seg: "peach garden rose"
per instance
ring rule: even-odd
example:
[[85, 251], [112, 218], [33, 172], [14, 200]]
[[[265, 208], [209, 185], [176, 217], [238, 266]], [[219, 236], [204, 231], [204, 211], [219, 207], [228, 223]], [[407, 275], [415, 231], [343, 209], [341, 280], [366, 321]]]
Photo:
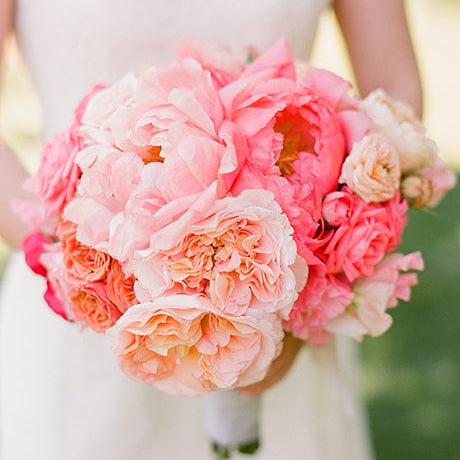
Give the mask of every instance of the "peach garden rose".
[[150, 302], [145, 302], [130, 308], [107, 333], [113, 349], [117, 355], [120, 366], [127, 375], [149, 383], [166, 392], [185, 395], [193, 395], [220, 389], [228, 389], [241, 385], [247, 385], [263, 378], [270, 364], [280, 351], [283, 334], [280, 320], [273, 314], [232, 316], [215, 309], [209, 299], [201, 295], [181, 295], [161, 296]]

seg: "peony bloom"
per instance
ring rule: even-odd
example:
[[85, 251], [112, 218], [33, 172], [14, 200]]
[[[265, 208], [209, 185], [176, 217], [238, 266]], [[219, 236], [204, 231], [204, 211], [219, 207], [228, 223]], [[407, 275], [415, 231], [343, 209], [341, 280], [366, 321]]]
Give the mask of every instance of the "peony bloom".
[[76, 237], [77, 226], [73, 223], [69, 221], [64, 221], [59, 225], [57, 233], [62, 245], [63, 259], [66, 272], [66, 278], [69, 283], [76, 284], [85, 284], [91, 282], [100, 281], [105, 279], [110, 266], [111, 260], [110, 256], [105, 253], [89, 247], [79, 242]]
[[86, 245], [107, 251], [110, 233], [110, 226], [112, 219], [122, 212], [133, 190], [140, 181], [141, 174], [144, 164], [141, 159], [131, 153], [125, 153], [108, 146], [92, 146], [80, 152], [76, 160], [82, 171], [82, 175], [78, 190], [78, 194], [66, 208], [63, 217], [77, 224], [77, 239]]
[[392, 318], [385, 310], [395, 307], [399, 299], [406, 301], [410, 300], [410, 288], [417, 283], [417, 276], [413, 273], [399, 273], [411, 270], [424, 270], [423, 260], [420, 253], [416, 252], [408, 255], [393, 254], [385, 258], [376, 268], [375, 273], [371, 276], [357, 279], [352, 287], [355, 295], [353, 301], [344, 313], [336, 319], [330, 322], [327, 328], [330, 332], [353, 337], [360, 340], [365, 333], [374, 336], [378, 336], [385, 332], [392, 324]]
[[179, 41], [176, 51], [176, 55], [179, 61], [187, 58], [191, 58], [198, 62], [204, 69], [210, 73], [216, 87], [220, 88], [237, 79], [243, 70], [246, 56], [236, 56], [227, 49], [216, 45], [212, 45], [205, 43], [193, 38], [188, 37]]
[[100, 281], [80, 286], [74, 286], [69, 290], [68, 295], [70, 302], [70, 308], [76, 320], [83, 324], [88, 326], [96, 332], [104, 332], [109, 328], [114, 325], [122, 313], [110, 300], [108, 296], [105, 283]]
[[431, 165], [434, 163], [437, 153], [437, 148], [435, 143], [430, 139], [426, 137], [425, 129], [421, 121], [416, 118], [411, 108], [406, 104], [392, 100], [383, 90], [379, 89], [369, 94], [360, 104], [360, 108], [372, 121], [372, 131], [382, 134], [394, 147], [399, 154], [400, 166], [402, 173], [419, 170], [423, 167]]
[[384, 137], [378, 134], [368, 134], [362, 139], [354, 144], [352, 150], [345, 160], [343, 165], [339, 182], [346, 183], [348, 187], [366, 202], [383, 202], [392, 198], [395, 194], [399, 187], [401, 174], [400, 171], [398, 154], [391, 145], [386, 141]]
[[343, 272], [350, 282], [363, 275], [372, 275], [375, 265], [383, 259], [384, 255], [395, 248], [400, 241], [400, 237], [407, 220], [406, 214], [407, 208], [407, 202], [400, 200], [399, 192], [390, 200], [384, 204], [376, 203], [366, 203], [351, 192], [348, 188], [344, 187], [341, 192], [348, 194], [348, 199], [341, 198], [341, 205], [348, 204], [349, 210], [341, 210], [350, 217], [343, 221], [336, 229], [324, 246], [317, 253], [318, 257], [325, 262], [328, 273], [338, 274]]
[[275, 315], [266, 314], [256, 317], [245, 315], [240, 317], [228, 316], [214, 309], [208, 299], [202, 296], [173, 295], [158, 298], [151, 302], [141, 303], [130, 308], [107, 333], [113, 349], [117, 355], [120, 367], [127, 375], [153, 385], [162, 390], [172, 394], [193, 395], [220, 389], [227, 389], [250, 384], [262, 379], [272, 361], [280, 353], [283, 334], [281, 326]]
[[153, 234], [151, 248], [136, 255], [134, 272], [138, 281], [136, 289], [139, 298], [144, 301], [153, 299], [166, 292], [204, 293], [209, 296], [216, 308], [226, 314], [241, 315], [252, 309], [262, 310], [269, 313], [276, 312], [283, 318], [287, 317], [298, 292], [305, 284], [307, 272], [306, 264], [297, 255], [291, 226], [270, 192], [262, 190], [247, 190], [237, 197], [226, 197], [214, 203], [200, 221], [189, 227], [181, 228], [176, 241], [166, 248], [159, 243]]

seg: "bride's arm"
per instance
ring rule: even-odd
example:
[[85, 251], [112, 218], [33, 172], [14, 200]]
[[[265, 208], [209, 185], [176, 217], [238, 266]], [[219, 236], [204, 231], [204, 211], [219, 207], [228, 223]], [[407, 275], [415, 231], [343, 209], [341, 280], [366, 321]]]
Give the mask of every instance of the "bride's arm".
[[334, 10], [348, 49], [350, 59], [360, 93], [363, 97], [376, 88], [382, 88], [394, 98], [404, 101], [412, 106], [419, 117], [422, 113], [422, 91], [419, 72], [406, 18], [404, 0], [334, 0]]
[[[14, 247], [20, 247], [22, 240], [26, 234], [27, 228], [20, 218], [13, 213], [11, 209], [11, 200], [15, 198], [21, 198], [25, 192], [21, 189], [21, 184], [27, 176], [27, 173], [22, 165], [9, 149], [4, 145], [0, 143], [0, 236], [5, 239], [7, 243]], [[0, 59], [1, 57], [5, 41], [12, 31], [13, 27], [14, 8], [14, 4], [13, 0], [2, 0], [0, 3]]]

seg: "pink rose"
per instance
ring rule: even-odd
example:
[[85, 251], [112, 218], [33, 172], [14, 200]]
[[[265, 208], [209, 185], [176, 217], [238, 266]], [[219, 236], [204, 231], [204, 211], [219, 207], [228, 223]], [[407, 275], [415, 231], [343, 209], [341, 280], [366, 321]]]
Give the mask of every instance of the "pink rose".
[[327, 324], [333, 319], [342, 314], [353, 299], [354, 296], [348, 283], [333, 275], [326, 275], [316, 268], [310, 271], [309, 279], [305, 288], [300, 294], [291, 311], [289, 320], [284, 323], [285, 329], [304, 341], [317, 345], [322, 345], [330, 339], [331, 335], [326, 329]]
[[392, 318], [385, 310], [396, 306], [398, 299], [406, 301], [410, 300], [410, 288], [417, 283], [417, 276], [413, 273], [400, 273], [401, 271], [416, 270], [424, 270], [423, 260], [420, 253], [416, 252], [408, 255], [393, 254], [385, 258], [377, 267], [374, 274], [369, 277], [358, 278], [353, 285], [354, 298], [349, 308], [338, 318], [330, 322], [327, 328], [332, 333], [350, 336], [360, 340], [365, 333], [374, 336], [382, 335], [392, 325]]
[[81, 173], [79, 168], [75, 161], [76, 154], [83, 147], [82, 140], [78, 135], [76, 127], [73, 126], [65, 132], [56, 134], [54, 138], [43, 146], [40, 165], [33, 179], [35, 192], [41, 197], [46, 214], [50, 216], [62, 211], [66, 205], [73, 197], [75, 193], [77, 183]]
[[40, 165], [33, 179], [33, 186], [36, 194], [41, 197], [46, 214], [49, 216], [62, 212], [67, 203], [73, 198], [81, 172], [78, 166], [75, 162], [76, 154], [83, 148], [84, 144], [83, 140], [79, 133], [82, 115], [89, 100], [100, 90], [102, 86], [98, 85], [88, 94], [82, 100], [76, 110], [75, 115], [75, 119], [70, 128], [61, 133], [57, 133], [52, 140], [46, 143], [42, 150]]
[[207, 299], [201, 296], [173, 295], [130, 307], [113, 327], [107, 331], [107, 335], [116, 354], [121, 368], [127, 375], [153, 385], [162, 390], [173, 394], [192, 395], [220, 389], [227, 389], [250, 384], [263, 378], [272, 361], [280, 352], [283, 333], [279, 321], [275, 319], [274, 315], [266, 314], [256, 317], [248, 316], [235, 317], [225, 315], [215, 310]]
[[387, 142], [383, 136], [376, 134], [368, 134], [362, 139], [354, 144], [352, 150], [345, 160], [343, 165], [339, 182], [344, 183], [361, 198], [367, 202], [383, 202], [392, 198], [395, 194], [399, 187], [401, 174], [400, 171], [398, 154], [391, 145]]
[[[338, 274], [343, 272], [350, 282], [363, 275], [371, 276], [377, 263], [381, 261], [385, 254], [394, 249], [399, 242], [402, 231], [407, 221], [407, 202], [400, 200], [399, 192], [390, 200], [384, 204], [374, 203], [366, 203], [352, 193], [348, 188], [344, 187], [342, 191], [354, 199], [348, 201], [350, 208], [344, 212], [350, 217], [339, 225], [335, 230], [327, 243], [317, 254], [325, 263], [329, 273]], [[342, 204], [348, 203], [342, 199]]]
[[270, 192], [262, 190], [247, 190], [237, 197], [227, 197], [216, 201], [200, 221], [189, 227], [183, 228], [174, 243], [169, 247], [155, 246], [157, 236], [153, 233], [151, 249], [140, 253], [136, 260], [134, 272], [138, 281], [136, 292], [142, 301], [151, 300], [166, 292], [204, 293], [209, 296], [215, 307], [226, 314], [240, 315], [251, 309], [276, 312], [283, 318], [287, 318], [298, 291], [302, 289], [306, 281], [307, 269], [305, 262], [297, 257], [296, 246], [292, 238], [292, 228]]

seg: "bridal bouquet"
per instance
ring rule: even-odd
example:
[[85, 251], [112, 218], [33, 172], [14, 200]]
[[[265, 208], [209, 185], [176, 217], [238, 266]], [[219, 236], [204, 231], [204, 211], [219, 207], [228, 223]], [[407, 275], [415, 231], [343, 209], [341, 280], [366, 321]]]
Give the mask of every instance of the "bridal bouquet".
[[44, 146], [40, 168], [30, 184], [41, 203], [23, 209], [34, 229], [23, 245], [29, 265], [48, 280], [45, 298], [52, 309], [67, 320], [107, 335], [123, 373], [168, 392], [187, 396], [237, 388], [260, 381], [281, 350], [286, 331], [310, 344], [323, 345], [338, 333], [360, 339], [366, 334], [378, 336], [393, 322], [387, 311], [410, 296], [410, 289], [417, 281], [414, 271], [424, 269], [420, 252], [404, 255], [395, 252], [406, 224], [408, 207], [434, 207], [456, 179], [437, 155], [437, 149], [409, 108], [378, 90], [362, 100], [350, 93], [350, 84], [332, 73], [294, 62], [284, 39], [250, 62], [219, 49], [190, 41], [179, 45], [177, 60], [167, 65], [141, 69], [108, 86], [99, 85], [81, 101], [71, 126]]

